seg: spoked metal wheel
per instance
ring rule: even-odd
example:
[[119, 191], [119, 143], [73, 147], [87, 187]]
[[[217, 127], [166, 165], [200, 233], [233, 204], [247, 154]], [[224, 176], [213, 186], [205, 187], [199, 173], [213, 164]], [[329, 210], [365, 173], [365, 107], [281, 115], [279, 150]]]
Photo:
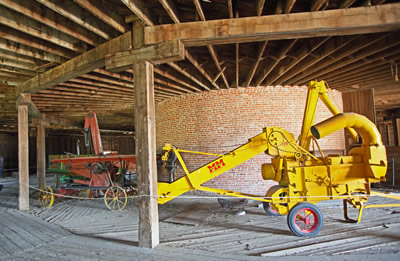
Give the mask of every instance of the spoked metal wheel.
[[318, 234], [322, 227], [323, 223], [323, 217], [319, 209], [315, 205], [308, 203], [299, 203], [290, 210], [289, 214], [287, 219], [288, 225], [292, 233], [297, 236], [313, 236]]
[[263, 202], [263, 207], [266, 213], [271, 216], [281, 216], [281, 215], [278, 210], [279, 209], [275, 209], [271, 203], [267, 202]]
[[107, 207], [111, 210], [121, 210], [126, 206], [127, 200], [127, 195], [124, 189], [118, 186], [114, 186], [109, 188], [108, 188], [105, 194], [104, 195], [104, 200]]
[[39, 193], [39, 197], [40, 205], [47, 208], [50, 208], [54, 202], [54, 196], [52, 188], [49, 186], [42, 188]]

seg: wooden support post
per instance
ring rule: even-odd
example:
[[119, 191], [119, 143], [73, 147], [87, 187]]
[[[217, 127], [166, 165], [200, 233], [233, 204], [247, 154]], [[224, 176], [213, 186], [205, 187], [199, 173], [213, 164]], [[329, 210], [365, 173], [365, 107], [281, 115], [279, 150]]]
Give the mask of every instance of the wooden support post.
[[19, 165], [19, 210], [29, 210], [29, 155], [28, 132], [28, 105], [19, 105], [18, 108], [18, 151], [19, 159], [18, 157]]
[[153, 65], [148, 62], [141, 62], [133, 65], [135, 80], [135, 110], [136, 114], [135, 118], [136, 168], [138, 175], [139, 207], [139, 247], [154, 248], [159, 244], [158, 204], [157, 201], [157, 182], [156, 149], [155, 115], [154, 92], [154, 80]]
[[393, 130], [394, 140], [394, 144], [395, 146], [399, 146], [399, 142], [398, 129], [397, 122], [395, 117], [393, 117], [392, 120]]
[[42, 113], [37, 126], [37, 141], [36, 145], [37, 155], [37, 168], [38, 186], [40, 189], [45, 187], [46, 185], [46, 181], [45, 177], [46, 173], [46, 168], [45, 147], [45, 129], [44, 118], [44, 114]]

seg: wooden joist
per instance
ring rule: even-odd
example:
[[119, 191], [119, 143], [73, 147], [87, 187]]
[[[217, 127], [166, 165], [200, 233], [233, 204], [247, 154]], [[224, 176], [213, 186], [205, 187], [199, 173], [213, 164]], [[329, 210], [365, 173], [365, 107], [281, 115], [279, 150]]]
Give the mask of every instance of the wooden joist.
[[111, 53], [114, 53], [129, 49], [131, 48], [131, 31], [124, 34], [97, 47], [70, 60], [48, 71], [25, 82], [18, 86], [20, 92], [25, 92], [34, 93], [39, 91], [66, 81], [104, 66], [105, 64], [105, 56]]
[[345, 35], [358, 34], [396, 30], [400, 28], [400, 3], [375, 6], [334, 10], [306, 13], [297, 13], [285, 15], [279, 15], [230, 19], [215, 20], [203, 22], [194, 22], [178, 24], [173, 24], [153, 26], [145, 28], [145, 44], [153, 44], [174, 39], [181, 39], [187, 47], [194, 46], [202, 46], [210, 44], [227, 44], [241, 42], [247, 42], [280, 39], [289, 39], [313, 37], [339, 35]]
[[166, 63], [178, 60], [182, 60], [185, 56], [183, 43], [175, 39], [167, 42], [163, 42], [158, 44], [144, 47], [140, 49], [135, 49], [112, 54], [106, 56], [106, 69], [113, 72], [118, 71], [123, 71], [131, 68], [133, 63], [148, 61], [154, 64]]

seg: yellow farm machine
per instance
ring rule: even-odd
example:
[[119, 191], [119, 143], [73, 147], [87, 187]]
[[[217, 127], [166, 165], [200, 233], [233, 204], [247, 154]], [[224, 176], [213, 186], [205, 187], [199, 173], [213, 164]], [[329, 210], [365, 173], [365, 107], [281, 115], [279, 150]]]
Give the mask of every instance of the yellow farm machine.
[[[323, 217], [315, 203], [325, 200], [343, 199], [344, 215], [347, 221], [360, 222], [363, 209], [367, 208], [387, 206], [400, 206], [400, 204], [376, 205], [365, 205], [369, 196], [375, 194], [371, 190], [371, 184], [385, 180], [387, 166], [386, 149], [382, 143], [380, 134], [374, 124], [365, 117], [354, 113], [340, 113], [328, 96], [326, 82], [310, 81], [308, 88], [308, 93], [301, 132], [296, 142], [293, 134], [279, 127], [266, 127], [261, 134], [249, 139], [248, 143], [222, 155], [190, 151], [178, 149], [170, 144], [165, 144], [163, 161], [178, 160], [186, 175], [170, 183], [158, 182], [158, 203], [163, 204], [188, 191], [198, 190], [261, 201], [267, 214], [274, 215], [287, 215], [288, 226], [294, 235], [301, 236], [312, 236], [318, 234], [323, 224]], [[269, 189], [264, 197], [202, 186], [202, 184], [235, 167], [263, 152], [272, 156], [271, 163], [262, 164], [262, 179], [275, 181], [279, 183]], [[354, 141], [362, 140], [361, 146], [352, 148], [347, 155], [331, 155], [325, 156], [316, 141], [344, 127]], [[214, 155], [219, 158], [189, 173], [180, 153], [186, 153]], [[334, 116], [314, 126], [317, 103], [320, 98]], [[358, 220], [351, 220], [347, 214], [347, 204], [359, 209]], [[317, 146], [321, 156], [317, 157], [309, 151], [312, 142]], [[378, 195], [399, 199], [398, 197], [384, 194]]]

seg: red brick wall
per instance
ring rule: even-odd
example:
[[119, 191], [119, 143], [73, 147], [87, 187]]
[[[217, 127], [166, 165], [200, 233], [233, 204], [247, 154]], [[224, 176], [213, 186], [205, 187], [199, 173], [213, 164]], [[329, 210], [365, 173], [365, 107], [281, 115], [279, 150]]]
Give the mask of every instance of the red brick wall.
[[[307, 92], [307, 87], [268, 87], [232, 89], [191, 94], [170, 99], [156, 104], [156, 114], [157, 150], [161, 153], [164, 143], [170, 143], [182, 149], [223, 154], [247, 142], [248, 139], [261, 133], [263, 127], [279, 126], [293, 133], [297, 139], [300, 132]], [[263, 180], [261, 176], [261, 163], [270, 162], [270, 156], [261, 154], [204, 184], [206, 186], [260, 195], [264, 195], [267, 190], [274, 182]], [[342, 130], [321, 140], [320, 144], [323, 149], [345, 150], [344, 135]], [[214, 159], [214, 157], [206, 156], [200, 156], [185, 153], [184, 158], [189, 170], [193, 171]], [[331, 115], [320, 100], [316, 117], [316, 123], [331, 116]], [[341, 92], [331, 91], [329, 95], [339, 109], [342, 109]], [[164, 175], [159, 175], [159, 180], [164, 181], [169, 179]], [[180, 177], [184, 174], [181, 167], [176, 176]]]

